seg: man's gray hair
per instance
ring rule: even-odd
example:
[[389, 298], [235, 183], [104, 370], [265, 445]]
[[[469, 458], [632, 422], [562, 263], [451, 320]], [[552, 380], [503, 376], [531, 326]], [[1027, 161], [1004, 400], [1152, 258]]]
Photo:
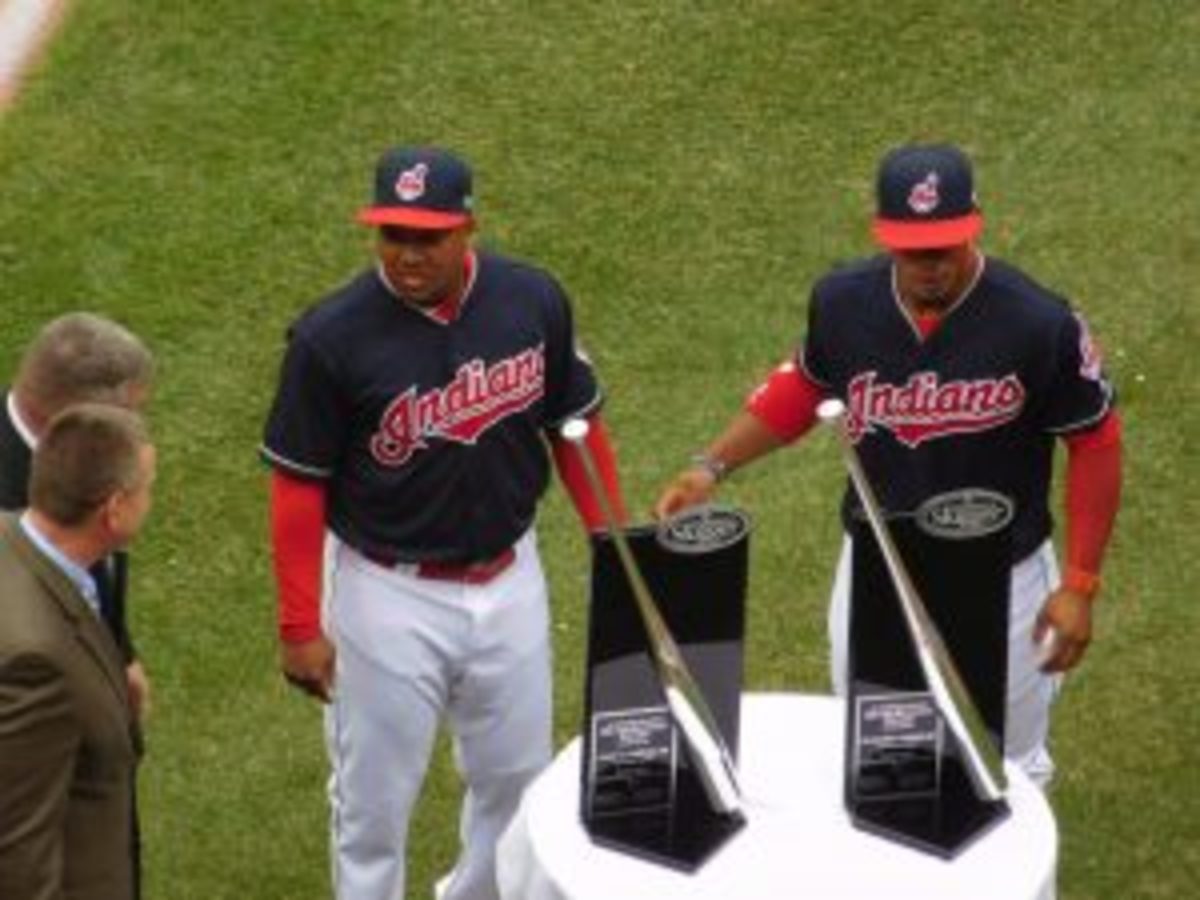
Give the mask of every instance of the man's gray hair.
[[148, 390], [153, 378], [153, 357], [143, 342], [127, 329], [112, 320], [87, 312], [76, 312], [56, 318], [44, 326], [24, 352], [13, 387], [22, 408], [44, 423], [69, 405], [84, 402], [96, 402], [128, 406], [134, 403], [137, 392]]

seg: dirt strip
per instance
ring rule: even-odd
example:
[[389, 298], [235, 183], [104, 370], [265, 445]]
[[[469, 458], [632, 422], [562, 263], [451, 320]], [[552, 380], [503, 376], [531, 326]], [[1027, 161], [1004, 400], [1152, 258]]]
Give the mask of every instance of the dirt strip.
[[0, 0], [0, 112], [14, 100], [20, 87], [22, 77], [37, 59], [61, 19], [66, 4], [65, 0]]

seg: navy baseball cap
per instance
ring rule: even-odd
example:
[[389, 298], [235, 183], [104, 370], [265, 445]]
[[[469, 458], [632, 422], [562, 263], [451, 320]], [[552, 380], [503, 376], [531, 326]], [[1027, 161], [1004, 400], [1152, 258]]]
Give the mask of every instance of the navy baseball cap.
[[394, 225], [412, 228], [433, 230], [454, 228], [471, 221], [473, 214], [472, 173], [467, 164], [448, 150], [435, 147], [399, 147], [388, 150], [380, 157], [376, 169], [373, 204], [360, 210], [357, 217], [361, 223], [375, 226]]
[[873, 223], [874, 236], [884, 247], [895, 250], [937, 249], [962, 244], [976, 237], [982, 229], [983, 217], [976, 200], [971, 163], [961, 149], [945, 144], [903, 146], [889, 152], [880, 163], [877, 180], [877, 213]]

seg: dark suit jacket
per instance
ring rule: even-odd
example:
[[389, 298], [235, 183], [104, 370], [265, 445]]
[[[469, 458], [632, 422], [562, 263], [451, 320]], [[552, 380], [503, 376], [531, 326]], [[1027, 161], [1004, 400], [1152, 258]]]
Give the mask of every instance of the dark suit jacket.
[[[20, 510], [28, 504], [28, 485], [31, 466], [32, 450], [25, 442], [9, 415], [6, 396], [0, 400], [0, 510]], [[105, 620], [111, 629], [126, 662], [132, 662], [137, 656], [128, 631], [126, 612], [126, 597], [128, 558], [124, 552], [117, 552], [93, 566], [92, 573], [101, 596]]]
[[12, 514], [0, 514], [0, 897], [27, 900], [129, 900], [135, 895], [132, 850], [132, 785], [140, 744], [127, 690], [123, 659], [113, 638], [67, 577], [28, 540]]

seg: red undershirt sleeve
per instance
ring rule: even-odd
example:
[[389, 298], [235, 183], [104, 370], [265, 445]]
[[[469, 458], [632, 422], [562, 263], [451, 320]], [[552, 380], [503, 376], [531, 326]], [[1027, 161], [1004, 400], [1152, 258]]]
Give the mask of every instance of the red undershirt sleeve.
[[278, 626], [281, 639], [288, 643], [301, 643], [315, 639], [321, 635], [320, 604], [325, 533], [326, 490], [324, 483], [293, 478], [274, 469], [270, 487], [270, 528], [277, 593]]
[[787, 444], [801, 438], [815, 423], [817, 418], [816, 409], [823, 397], [822, 388], [807, 377], [793, 360], [779, 365], [748, 397], [745, 406], [746, 410], [757, 418], [779, 438]]
[[[585, 528], [589, 531], [608, 530], [600, 505], [593, 492], [578, 451], [569, 442], [556, 435], [551, 437], [551, 445], [556, 468], [560, 478]], [[584, 441], [593, 458], [607, 497], [619, 524], [628, 523], [628, 517], [620, 489], [615, 452], [610, 441], [606, 426], [598, 413], [588, 419], [590, 428]]]
[[1065, 483], [1066, 534], [1065, 538], [1066, 576], [1063, 581], [1069, 581], [1073, 572], [1092, 577], [1098, 576], [1119, 506], [1121, 487], [1121, 420], [1114, 410], [1093, 430], [1064, 438], [1068, 453]]

